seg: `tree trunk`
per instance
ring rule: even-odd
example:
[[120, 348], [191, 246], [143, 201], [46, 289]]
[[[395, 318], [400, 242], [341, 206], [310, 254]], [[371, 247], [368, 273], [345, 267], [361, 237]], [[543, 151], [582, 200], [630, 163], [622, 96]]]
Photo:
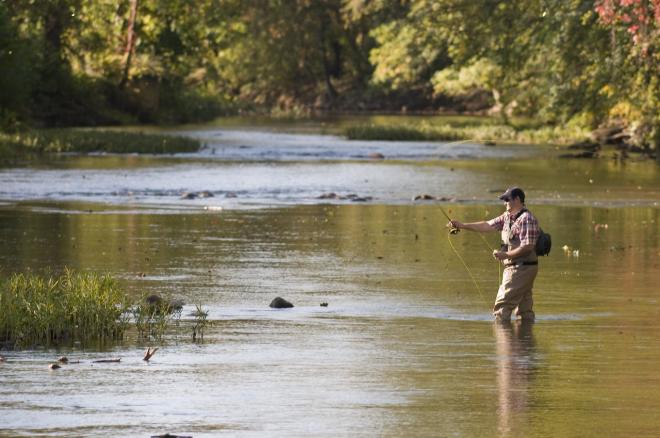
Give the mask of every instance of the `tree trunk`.
[[327, 46], [327, 17], [320, 14], [319, 19], [320, 23], [319, 32], [319, 44], [322, 57], [322, 61], [324, 73], [324, 80], [328, 96], [332, 99], [336, 98], [338, 94], [331, 81], [332, 71], [331, 61], [328, 59]]
[[126, 43], [123, 60], [123, 71], [121, 80], [119, 86], [122, 90], [126, 85], [129, 79], [129, 75], [132, 58], [135, 45], [136, 36], [135, 29], [135, 25], [138, 7], [138, 0], [129, 0], [130, 4], [129, 19], [128, 19]]

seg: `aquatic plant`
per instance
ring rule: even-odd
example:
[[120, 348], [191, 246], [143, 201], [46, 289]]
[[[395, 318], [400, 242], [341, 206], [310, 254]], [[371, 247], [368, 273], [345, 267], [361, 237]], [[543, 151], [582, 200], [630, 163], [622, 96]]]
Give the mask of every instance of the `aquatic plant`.
[[192, 340], [196, 342], [198, 335], [200, 340], [203, 340], [204, 330], [208, 324], [208, 312], [203, 309], [201, 304], [196, 304], [196, 309], [193, 314], [194, 318], [192, 330]]
[[108, 131], [69, 129], [50, 129], [46, 130], [36, 130], [11, 134], [0, 134], [0, 156], [5, 157], [17, 156], [27, 158], [32, 154], [68, 152], [78, 152], [82, 153], [97, 152], [120, 153], [143, 153], [158, 154], [192, 152], [198, 151], [202, 144], [197, 140], [187, 137], [119, 131]]
[[102, 343], [106, 341], [122, 339], [128, 320], [126, 312], [130, 305], [130, 299], [111, 277], [90, 273], [76, 273], [66, 269], [60, 276], [41, 276], [34, 274], [16, 274], [0, 281], [0, 343], [10, 347], [22, 347], [38, 345], [47, 346], [78, 341]]
[[131, 308], [131, 313], [133, 317], [133, 322], [139, 338], [143, 340], [153, 339], [156, 340], [161, 340], [173, 323], [178, 326], [181, 317], [182, 307], [172, 307], [171, 300], [167, 299], [160, 299], [156, 301], [149, 301], [146, 296], [142, 296]]

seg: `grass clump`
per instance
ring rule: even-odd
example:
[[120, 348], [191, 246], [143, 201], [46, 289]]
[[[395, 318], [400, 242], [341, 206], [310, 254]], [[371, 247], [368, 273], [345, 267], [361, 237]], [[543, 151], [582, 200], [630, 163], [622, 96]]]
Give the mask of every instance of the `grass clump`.
[[406, 126], [391, 126], [369, 125], [348, 127], [343, 133], [349, 140], [413, 141], [453, 141], [466, 140], [478, 142], [497, 142], [531, 144], [567, 144], [588, 138], [588, 130], [573, 126], [535, 126], [498, 123], [470, 124], [433, 124], [427, 122]]
[[208, 324], [208, 311], [204, 310], [201, 304], [196, 304], [196, 309], [194, 313], [194, 318], [192, 330], [192, 338], [193, 342], [199, 338], [200, 341], [203, 341], [204, 334], [204, 330]]
[[[168, 329], [174, 323], [178, 326], [179, 322], [181, 318], [182, 308], [178, 306], [173, 306], [171, 300], [167, 299], [163, 299], [157, 296], [152, 295], [148, 297], [144, 296], [131, 308], [134, 325], [140, 340], [162, 340]], [[152, 301], [153, 296], [158, 299]]]
[[63, 274], [57, 277], [45, 277], [32, 274], [16, 274], [0, 281], [0, 343], [12, 348], [40, 345], [48, 346], [74, 342], [95, 343], [121, 339], [128, 325], [127, 311], [131, 304], [129, 297], [121, 290], [115, 280], [108, 276], [103, 276], [93, 273], [76, 273], [66, 269]]
[[122, 153], [137, 153], [160, 154], [190, 152], [197, 152], [202, 145], [198, 140], [186, 137], [128, 132], [66, 129], [50, 129], [48, 130], [38, 130], [9, 134], [0, 133], [0, 157], [12, 157], [21, 156], [27, 158], [34, 154], [70, 152], [86, 153], [95, 152]]

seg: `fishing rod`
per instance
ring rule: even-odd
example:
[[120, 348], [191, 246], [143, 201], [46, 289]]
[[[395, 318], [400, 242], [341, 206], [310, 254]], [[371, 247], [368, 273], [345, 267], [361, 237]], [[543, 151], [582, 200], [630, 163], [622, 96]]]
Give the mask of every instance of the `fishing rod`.
[[449, 234], [453, 235], [458, 233], [459, 231], [460, 233], [460, 229], [454, 226], [452, 220], [443, 208], [442, 206], [439, 206], [440, 209], [443, 214], [449, 221], [453, 225], [450, 227]]

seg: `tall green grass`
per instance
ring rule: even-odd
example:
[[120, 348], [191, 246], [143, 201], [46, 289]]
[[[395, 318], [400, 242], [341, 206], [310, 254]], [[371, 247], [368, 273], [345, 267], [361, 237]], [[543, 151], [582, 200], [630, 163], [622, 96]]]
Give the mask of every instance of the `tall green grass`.
[[99, 343], [121, 339], [129, 323], [127, 312], [132, 303], [113, 278], [92, 273], [77, 273], [67, 270], [58, 277], [46, 277], [33, 274], [15, 274], [0, 281], [0, 343], [10, 347], [48, 346], [79, 341]]
[[531, 144], [566, 144], [583, 140], [589, 136], [588, 130], [574, 126], [516, 126], [504, 124], [484, 124], [480, 125], [446, 124], [441, 125], [425, 123], [408, 126], [392, 126], [368, 125], [349, 127], [343, 133], [348, 139], [355, 140], [413, 141], [449, 141], [468, 140], [480, 142], [493, 141], [497, 142]]
[[17, 157], [30, 158], [31, 155], [49, 153], [72, 152], [86, 153], [95, 152], [122, 153], [141, 153], [158, 154], [192, 152], [199, 150], [201, 144], [198, 140], [186, 137], [128, 132], [66, 129], [48, 129], [9, 134], [0, 133], [0, 158], [6, 158]]

